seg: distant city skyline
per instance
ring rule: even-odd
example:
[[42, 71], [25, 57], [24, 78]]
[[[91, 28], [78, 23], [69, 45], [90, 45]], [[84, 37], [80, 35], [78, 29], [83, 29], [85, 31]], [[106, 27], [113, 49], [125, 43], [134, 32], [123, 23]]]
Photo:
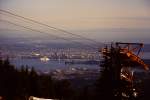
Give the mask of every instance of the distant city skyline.
[[[139, 42], [150, 43], [150, 10], [150, 1], [148, 0], [35, 0], [0, 0], [0, 9], [8, 10], [19, 15], [20, 15], [24, 16], [28, 18], [32, 18], [36, 20], [47, 24], [53, 26], [67, 30], [76, 34], [77, 34], [102, 42], [118, 41], [129, 42]], [[19, 35], [23, 36], [27, 34], [30, 38], [30, 36], [34, 36], [35, 33], [27, 31], [22, 31], [22, 28], [17, 27], [0, 21], [0, 36], [5, 36], [9, 35], [15, 33], [14, 31], [11, 34], [10, 30], [15, 30], [17, 32], [16, 33], [20, 33]], [[41, 29], [45, 30], [49, 32], [48, 30], [39, 26], [32, 24], [28, 24], [24, 22], [20, 22], [13, 18], [14, 17], [2, 15], [0, 13], [0, 19], [9, 20], [15, 22], [21, 23], [21, 25], [31, 26], [32, 27], [36, 29]], [[64, 36], [64, 34], [54, 31], [52, 31], [49, 33], [59, 35], [64, 37], [66, 38], [71, 36], [68, 35]], [[42, 35], [40, 33], [39, 37]]]

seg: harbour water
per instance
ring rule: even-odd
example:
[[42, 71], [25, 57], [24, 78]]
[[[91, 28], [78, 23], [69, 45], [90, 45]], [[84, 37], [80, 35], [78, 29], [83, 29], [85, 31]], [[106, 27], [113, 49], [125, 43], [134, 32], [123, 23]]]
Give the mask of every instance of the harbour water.
[[17, 59], [12, 59], [11, 62], [13, 64], [19, 69], [20, 69], [22, 65], [26, 66], [26, 64], [29, 68], [34, 67], [36, 70], [44, 72], [51, 70], [60, 69], [68, 69], [70, 67], [77, 68], [81, 68], [94, 69], [98, 69], [99, 67], [99, 65], [93, 64], [67, 64], [66, 65], [65, 60], [50, 60], [46, 62], [44, 62], [39, 59], [19, 59], [15, 58]]
[[[51, 60], [44, 62], [39, 59], [26, 59], [14, 58], [16, 59], [11, 59], [11, 63], [17, 67], [19, 70], [23, 64], [25, 67], [26, 65], [30, 68], [34, 67], [35, 69], [35, 70], [39, 71], [44, 72], [57, 69], [68, 69], [70, 67], [76, 68], [80, 68], [95, 69], [99, 69], [99, 65], [97, 64], [77, 64], [79, 63], [75, 64], [67, 64], [66, 65], [65, 60]], [[147, 53], [140, 54], [141, 58], [144, 59], [150, 59], [150, 52], [145, 52]]]

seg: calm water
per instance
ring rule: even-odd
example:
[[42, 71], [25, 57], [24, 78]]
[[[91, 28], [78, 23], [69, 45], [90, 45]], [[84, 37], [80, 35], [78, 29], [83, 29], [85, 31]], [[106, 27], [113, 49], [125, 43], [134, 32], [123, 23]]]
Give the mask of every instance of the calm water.
[[10, 61], [12, 62], [10, 63], [14, 64], [17, 68], [21, 68], [20, 66], [24, 65], [28, 65], [30, 67], [28, 68], [34, 67], [36, 70], [44, 72], [47, 71], [57, 69], [66, 69], [70, 67], [81, 68], [96, 69], [100, 68], [99, 67], [98, 65], [93, 65], [79, 64], [65, 64], [65, 61], [61, 60], [63, 61], [51, 60], [47, 61], [49, 62], [43, 62], [39, 60], [41, 59], [14, 59]]
[[[99, 66], [97, 65], [93, 65], [79, 64], [75, 64], [69, 65], [67, 64], [66, 66], [65, 61], [61, 60], [62, 61], [51, 60], [47, 62], [43, 62], [39, 60], [41, 59], [14, 59], [10, 61], [12, 62], [10, 63], [14, 64], [17, 68], [21, 68], [19, 67], [23, 65], [27, 65], [30, 67], [28, 68], [34, 67], [36, 70], [44, 72], [47, 71], [57, 69], [66, 69], [70, 67], [81, 68], [95, 69], [99, 69]], [[146, 59], [150, 59], [150, 52], [146, 52], [146, 53], [141, 54], [141, 58]]]

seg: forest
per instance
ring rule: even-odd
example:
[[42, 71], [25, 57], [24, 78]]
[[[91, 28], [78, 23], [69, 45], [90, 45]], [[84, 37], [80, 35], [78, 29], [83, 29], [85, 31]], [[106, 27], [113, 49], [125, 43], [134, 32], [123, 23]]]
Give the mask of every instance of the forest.
[[[115, 90], [120, 91], [116, 89], [116, 85], [113, 84], [115, 84], [112, 80], [110, 76], [111, 75], [111, 71], [108, 67], [110, 63], [108, 59], [104, 59], [101, 63], [101, 70], [99, 78], [93, 85], [94, 86], [86, 86], [79, 88], [74, 87], [70, 81], [71, 80], [56, 80], [52, 79], [50, 75], [46, 74], [37, 74], [37, 72], [33, 68], [29, 70], [27, 66], [21, 66], [21, 69], [16, 69], [15, 66], [10, 64], [9, 59], [3, 60], [1, 58], [0, 63], [0, 95], [2, 99], [3, 100], [28, 100], [29, 97], [32, 96], [44, 98], [48, 98], [62, 100], [114, 100], [124, 100], [122, 96], [117, 96], [113, 95]], [[143, 83], [141, 90], [143, 91], [143, 94], [136, 98], [130, 98], [125, 100], [149, 100], [150, 98], [149, 94], [150, 92], [150, 88], [149, 83], [150, 85], [150, 80], [148, 77]], [[122, 86], [121, 84], [123, 83], [116, 84], [121, 87]]]

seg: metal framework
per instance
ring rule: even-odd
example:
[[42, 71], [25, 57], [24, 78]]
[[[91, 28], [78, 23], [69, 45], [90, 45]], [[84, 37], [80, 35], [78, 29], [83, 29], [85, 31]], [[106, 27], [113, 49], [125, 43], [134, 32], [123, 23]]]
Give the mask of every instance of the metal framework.
[[[126, 82], [129, 84], [123, 87], [127, 88], [125, 89], [128, 91], [132, 90], [133, 95], [137, 95], [135, 91], [133, 91], [134, 90], [136, 90], [133, 87], [134, 76], [134, 72], [130, 69], [140, 67], [146, 71], [150, 70], [149, 69], [149, 66], [146, 64], [144, 62], [140, 57], [139, 54], [140, 54], [143, 47], [144, 46], [143, 43], [129, 43], [115, 42], [117, 43], [113, 43], [109, 46], [105, 46], [107, 47], [103, 48], [101, 52], [102, 52], [103, 56], [105, 56], [110, 59], [111, 64], [110, 65], [111, 68], [110, 68], [112, 72], [112, 76], [111, 76], [113, 80], [117, 82], [120, 81]], [[128, 95], [129, 93], [130, 92], [126, 93], [125, 93], [124, 89], [120, 90], [122, 94], [120, 95], [124, 96], [122, 95], [129, 97], [131, 97]], [[126, 89], [129, 88], [128, 90]]]

